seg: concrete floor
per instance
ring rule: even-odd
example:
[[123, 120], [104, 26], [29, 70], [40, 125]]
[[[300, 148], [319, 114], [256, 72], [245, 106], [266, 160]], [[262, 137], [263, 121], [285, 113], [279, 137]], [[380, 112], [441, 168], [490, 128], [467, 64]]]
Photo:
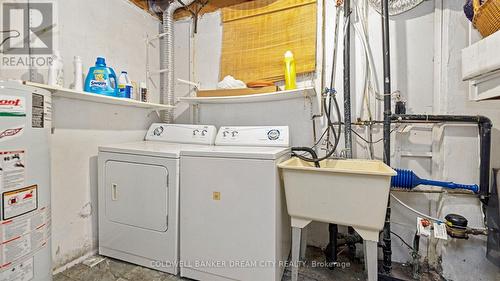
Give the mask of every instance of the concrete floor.
[[[82, 264], [78, 264], [54, 276], [54, 281], [182, 281], [189, 280], [161, 272], [109, 258], [106, 259], [92, 268]], [[365, 280], [365, 277], [362, 264], [358, 262], [349, 262], [346, 256], [342, 255], [339, 256], [339, 261], [343, 268], [340, 267], [332, 270], [317, 264], [324, 260], [324, 255], [320, 249], [308, 246], [306, 259], [307, 265], [299, 269], [299, 280], [304, 281], [319, 281], [328, 280], [351, 281], [358, 281]], [[412, 280], [409, 276], [411, 269], [398, 264], [394, 264], [393, 274], [399, 278], [405, 280]], [[422, 275], [421, 281], [442, 281], [443, 279], [436, 274], [431, 274], [427, 273]], [[283, 277], [283, 281], [290, 281], [290, 271], [287, 267]]]

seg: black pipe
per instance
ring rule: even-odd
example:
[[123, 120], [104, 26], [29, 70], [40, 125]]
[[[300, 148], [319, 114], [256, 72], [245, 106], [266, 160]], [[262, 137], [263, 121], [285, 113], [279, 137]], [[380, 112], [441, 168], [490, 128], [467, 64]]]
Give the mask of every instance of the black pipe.
[[[383, 153], [383, 158], [385, 163], [390, 167], [390, 141], [391, 119], [392, 112], [391, 111], [391, 84], [390, 61], [390, 48], [389, 25], [388, 0], [382, 0], [381, 3], [382, 27], [383, 56], [384, 92], [384, 112], [383, 135], [383, 142], [384, 146]], [[391, 215], [390, 198], [389, 197], [387, 206], [383, 232], [383, 268], [385, 273], [390, 274], [392, 265], [391, 256], [392, 256], [391, 241], [390, 216]]]
[[351, 111], [350, 88], [350, 33], [350, 14], [351, 16], [350, 0], [344, 0], [344, 22], [345, 26], [344, 27], [345, 35], [344, 33], [343, 49], [344, 53], [343, 58], [343, 77], [344, 81], [343, 86], [344, 96], [344, 132], [345, 142], [346, 158], [352, 158], [352, 143], [351, 120]]
[[[292, 147], [291, 150], [292, 152], [301, 151], [305, 152], [310, 153], [313, 159], [318, 159], [317, 153], [311, 148], [309, 147]], [[313, 161], [315, 165], [315, 167], [320, 168], [320, 166], [319, 161]], [[292, 154], [296, 155], [295, 153]]]
[[416, 234], [415, 232], [413, 243], [412, 259], [413, 259], [412, 265], [413, 267], [413, 279], [418, 280], [420, 280], [420, 256], [419, 251], [420, 237], [417, 232]]
[[[352, 145], [351, 116], [351, 112], [350, 73], [350, 42], [351, 38], [350, 33], [350, 17], [351, 15], [350, 0], [344, 0], [344, 14], [345, 20], [344, 22], [346, 26], [344, 28], [345, 33], [344, 36], [344, 48], [343, 46], [344, 53], [343, 60], [344, 70], [343, 74], [344, 78], [344, 125], [345, 147], [345, 153], [346, 158], [352, 158]], [[338, 232], [338, 229], [335, 224], [335, 228], [330, 227], [330, 244], [334, 242], [331, 239], [334, 235], [336, 238], [337, 234], [333, 235], [331, 232], [333, 230]], [[351, 227], [348, 227], [349, 234], [353, 235], [355, 230]], [[350, 252], [352, 253], [353, 245], [349, 245]]]
[[479, 195], [482, 202], [487, 205], [490, 193], [490, 170], [491, 148], [491, 133], [492, 123], [490, 119], [484, 116], [452, 115], [428, 115], [407, 114], [403, 115], [392, 115], [391, 119], [395, 121], [411, 121], [433, 123], [445, 122], [450, 123], [472, 123], [478, 125], [480, 141], [480, 177], [479, 184], [480, 188]]
[[325, 251], [326, 259], [328, 266], [331, 270], [335, 268], [335, 264], [333, 263], [337, 262], [337, 257], [338, 247], [337, 243], [338, 235], [338, 225], [336, 224], [329, 224], [329, 243]]
[[[384, 149], [384, 162], [390, 167], [390, 138], [391, 114], [392, 116], [391, 107], [391, 84], [390, 61], [390, 51], [389, 28], [388, 1], [389, 0], [382, 0], [382, 25], [383, 47], [383, 64], [384, 86], [384, 121], [383, 125]], [[346, 122], [348, 120], [343, 120]]]

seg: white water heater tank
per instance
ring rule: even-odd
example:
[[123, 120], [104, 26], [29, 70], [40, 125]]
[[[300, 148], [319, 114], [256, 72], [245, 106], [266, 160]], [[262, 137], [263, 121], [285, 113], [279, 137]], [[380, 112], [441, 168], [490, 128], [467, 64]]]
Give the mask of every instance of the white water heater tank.
[[0, 280], [19, 281], [31, 280], [36, 281], [52, 281], [51, 238], [50, 185], [50, 156], [49, 143], [51, 123], [51, 97], [48, 91], [24, 85], [20, 82], [12, 81], [0, 81]]

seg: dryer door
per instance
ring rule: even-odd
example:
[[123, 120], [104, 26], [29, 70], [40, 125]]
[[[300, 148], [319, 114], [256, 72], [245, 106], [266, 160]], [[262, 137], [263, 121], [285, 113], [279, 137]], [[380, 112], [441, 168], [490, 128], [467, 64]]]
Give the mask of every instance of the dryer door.
[[117, 161], [110, 160], [105, 163], [105, 207], [106, 217], [111, 221], [118, 223], [151, 230], [163, 232], [167, 230], [168, 226], [168, 170], [163, 166], [149, 164]]

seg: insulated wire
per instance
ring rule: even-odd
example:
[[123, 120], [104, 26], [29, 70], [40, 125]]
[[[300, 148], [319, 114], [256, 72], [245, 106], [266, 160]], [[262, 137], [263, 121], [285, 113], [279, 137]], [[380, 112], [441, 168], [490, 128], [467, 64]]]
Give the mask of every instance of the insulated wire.
[[[369, 141], [367, 140], [358, 133], [353, 129], [351, 129], [352, 132], [361, 139], [368, 144], [375, 144], [383, 140], [383, 138], [381, 138], [376, 141]], [[399, 126], [394, 128], [389, 132], [392, 133], [399, 128]]]
[[435, 221], [440, 223], [444, 223], [444, 221], [440, 219], [435, 218], [427, 215], [414, 209], [403, 202], [401, 200], [391, 193], [391, 197], [397, 201], [397, 202], [411, 211], [421, 216], [430, 220]]
[[382, 138], [381, 138], [375, 141], [370, 141], [366, 139], [363, 137], [353, 129], [350, 130], [353, 132], [353, 133], [367, 144], [374, 144], [378, 143], [384, 139]]
[[[368, 43], [366, 30], [364, 25], [354, 22], [353, 26], [358, 36], [361, 41], [365, 56], [367, 60], [367, 64], [369, 69], [370, 80], [370, 86], [374, 93], [376, 98], [381, 101], [385, 95], [379, 93], [376, 76], [375, 75], [375, 71], [373, 67], [374, 64], [373, 59], [371, 52], [371, 48], [369, 43]], [[354, 6], [358, 15], [362, 15], [356, 2]]]
[[[319, 144], [326, 134], [328, 130], [324, 130], [321, 136], [320, 137], [314, 144], [311, 148], [313, 149], [317, 147], [318, 143]], [[308, 154], [308, 152], [304, 152], [304, 153], [298, 155], [304, 156]]]
[[[309, 158], [299, 154], [293, 154], [297, 157], [302, 160], [310, 162], [318, 162], [327, 159], [332, 156], [338, 146], [340, 138], [340, 132], [342, 124], [343, 123], [339, 122], [338, 123], [338, 128], [339, 130], [338, 135], [334, 128], [333, 123], [331, 120], [331, 113], [328, 109], [326, 105], [326, 102], [324, 102], [323, 105], [325, 107], [325, 111], [328, 123], [326, 131], [332, 130], [332, 134], [334, 137], [335, 141], [333, 145], [333, 147], [325, 156], [318, 158]], [[330, 98], [333, 99], [333, 100], [337, 114], [337, 117], [339, 121], [341, 120], [341, 115], [338, 103], [335, 94], [331, 94]], [[329, 139], [326, 140], [329, 141]]]
[[[363, 79], [363, 102], [361, 108], [360, 115], [363, 116], [364, 114], [363, 109], [366, 108], [366, 113], [368, 116], [368, 120], [371, 121], [373, 120], [371, 109], [371, 99], [370, 99], [368, 83], [369, 77], [368, 75], [369, 73], [368, 59], [365, 52], [364, 54], [364, 59], [365, 63]], [[367, 126], [365, 129], [365, 136], [368, 140], [365, 146], [365, 150], [367, 151], [369, 160], [374, 158], [373, 139], [372, 141], [373, 136], [371, 126]], [[356, 10], [358, 15], [360, 24], [364, 27], [366, 26], [366, 18], [364, 8], [362, 12], [357, 5]]]
[[[352, 23], [356, 34], [362, 42], [363, 51], [365, 65], [364, 69], [363, 90], [363, 101], [361, 105], [361, 115], [363, 115], [363, 109], [366, 108], [366, 112], [368, 115], [368, 120], [373, 120], [373, 116], [371, 108], [371, 100], [370, 96], [371, 90], [369, 90], [378, 86], [370, 86], [372, 83], [372, 79], [370, 79], [372, 74], [369, 54], [370, 54], [369, 46], [367, 42], [368, 41], [366, 32], [365, 32], [367, 23], [366, 8], [367, 4], [365, 0], [363, 8], [361, 12], [360, 3], [354, 3], [354, 7], [359, 20], [359, 28], [357, 23]], [[374, 158], [373, 135], [372, 126], [368, 126], [365, 130], [365, 134], [368, 139], [365, 149], [366, 149], [368, 154], [368, 158], [372, 159]]]
[[401, 240], [403, 244], [407, 246], [407, 247], [413, 251], [415, 251], [413, 247], [408, 243], [399, 235], [395, 233], [392, 230], [391, 233], [392, 234]]
[[[337, 62], [338, 40], [339, 26], [340, 14], [342, 10], [339, 2], [337, 2], [336, 9], [335, 24], [333, 46], [332, 67], [330, 81], [330, 90], [333, 90], [335, 87], [335, 82], [336, 70]], [[327, 143], [326, 147], [328, 152], [328, 150], [330, 145], [330, 131], [327, 126]], [[331, 92], [329, 95], [329, 112], [331, 112]], [[325, 49], [325, 46], [323, 46], [323, 49]], [[325, 7], [322, 8], [325, 9]]]
[[340, 14], [342, 10], [339, 5], [337, 6], [336, 7], [336, 13], [335, 26], [334, 37], [333, 48], [334, 46], [332, 61], [332, 70], [330, 80], [330, 89], [334, 89], [335, 85], [336, 67], [338, 46], [338, 38], [339, 26]]
[[322, 52], [322, 62], [321, 83], [321, 89], [325, 89], [325, 81], [326, 77], [325, 73], [326, 63], [326, 50], [325, 46], [326, 26], [325, 20], [326, 18], [326, 7], [325, 9], [326, 4], [326, 0], [322, 0], [321, 8], [322, 18], [321, 28], [322, 28], [321, 32], [322, 32], [321, 36]]
[[[305, 161], [312, 162], [316, 162], [321, 161], [330, 157], [337, 149], [340, 138], [341, 131], [342, 127], [341, 120], [341, 115], [338, 103], [334, 92], [330, 92], [328, 95], [329, 102], [327, 107], [326, 103], [326, 99], [323, 99], [322, 104], [325, 114], [327, 118], [327, 127], [321, 136], [316, 142], [312, 148], [314, 149], [321, 141], [326, 134], [327, 153], [324, 157], [318, 158], [309, 158], [304, 156], [304, 154], [298, 154], [294, 153], [295, 156]], [[330, 84], [330, 90], [332, 91], [334, 89], [335, 81], [336, 65], [338, 33], [339, 22], [341, 9], [340, 10], [340, 5], [336, 5], [336, 20], [335, 25], [334, 44], [334, 48], [332, 60], [332, 68]], [[338, 133], [336, 132], [331, 119], [331, 110], [332, 100], [333, 100], [339, 123], [338, 129]], [[330, 131], [333, 136], [334, 142], [331, 149], [330, 148], [331, 143], [330, 140]], [[325, 8], [323, 6], [323, 11]]]

